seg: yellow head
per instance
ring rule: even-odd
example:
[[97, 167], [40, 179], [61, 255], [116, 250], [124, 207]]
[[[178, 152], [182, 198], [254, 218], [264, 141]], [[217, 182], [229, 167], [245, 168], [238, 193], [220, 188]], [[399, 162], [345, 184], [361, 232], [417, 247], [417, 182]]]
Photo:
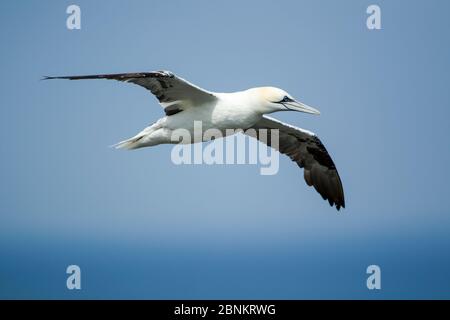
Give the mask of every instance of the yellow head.
[[318, 110], [295, 100], [292, 96], [285, 91], [281, 89], [274, 87], [262, 87], [249, 90], [255, 98], [257, 104], [262, 113], [270, 113], [278, 111], [295, 111], [308, 113], [313, 114], [321, 114]]

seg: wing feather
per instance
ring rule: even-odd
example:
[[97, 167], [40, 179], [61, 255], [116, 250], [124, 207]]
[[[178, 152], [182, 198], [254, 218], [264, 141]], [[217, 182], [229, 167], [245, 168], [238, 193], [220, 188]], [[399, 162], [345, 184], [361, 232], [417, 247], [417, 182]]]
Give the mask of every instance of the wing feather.
[[304, 179], [308, 186], [313, 186], [323, 199], [328, 201], [331, 206], [335, 205], [338, 211], [341, 207], [345, 207], [345, 201], [342, 183], [335, 165], [325, 147], [317, 136], [311, 132], [291, 126], [269, 117], [264, 116], [253, 128], [256, 129], [257, 139], [272, 147], [270, 131], [266, 134], [268, 135], [267, 142], [259, 138], [258, 129], [279, 129], [279, 136], [278, 151], [288, 156], [302, 168], [304, 168]]
[[189, 107], [201, 106], [206, 103], [216, 101], [216, 96], [212, 93], [201, 88], [183, 79], [168, 71], [155, 71], [153, 72], [130, 73], [110, 74], [104, 74], [77, 76], [44, 77], [44, 80], [59, 79], [78, 80], [101, 79], [114, 80], [136, 84], [150, 91], [158, 100], [161, 105], [165, 110], [167, 115], [173, 115]]

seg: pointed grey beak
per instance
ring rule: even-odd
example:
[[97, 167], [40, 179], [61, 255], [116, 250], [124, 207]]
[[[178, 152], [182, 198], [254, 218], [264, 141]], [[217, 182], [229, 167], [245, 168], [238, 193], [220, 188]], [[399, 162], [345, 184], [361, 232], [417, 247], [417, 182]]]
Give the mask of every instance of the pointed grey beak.
[[294, 111], [303, 112], [318, 115], [320, 114], [320, 111], [314, 108], [300, 102], [294, 101], [290, 102], [284, 103], [282, 104], [288, 109]]

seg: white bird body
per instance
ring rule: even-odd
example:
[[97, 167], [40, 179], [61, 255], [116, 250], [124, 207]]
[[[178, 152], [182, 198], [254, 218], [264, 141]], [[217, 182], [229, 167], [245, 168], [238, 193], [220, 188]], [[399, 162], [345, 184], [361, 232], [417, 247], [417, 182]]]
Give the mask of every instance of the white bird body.
[[[192, 140], [180, 142], [184, 143], [194, 143], [204, 141], [204, 131], [211, 129], [219, 130], [223, 136], [227, 135], [231, 130], [264, 129], [279, 131], [279, 135], [273, 136], [280, 139], [278, 144], [272, 143], [272, 133], [266, 140], [257, 133], [256, 138], [270, 146], [287, 155], [301, 167], [304, 168], [304, 177], [307, 184], [314, 187], [331, 205], [335, 205], [338, 210], [345, 205], [344, 195], [341, 181], [336, 168], [326, 149], [316, 135], [311, 132], [282, 123], [264, 115], [278, 111], [298, 111], [315, 114], [319, 114], [318, 110], [297, 101], [284, 91], [273, 87], [260, 87], [232, 93], [215, 93], [207, 91], [192, 84], [168, 71], [155, 71], [157, 72], [54, 77], [46, 77], [46, 79], [68, 79], [72, 80], [93, 79], [110, 79], [137, 84], [151, 91], [158, 99], [160, 104], [164, 109], [166, 116], [160, 119], [131, 138], [118, 143], [116, 148], [135, 149], [163, 144], [180, 143], [173, 139], [173, 133], [177, 130], [183, 129], [188, 131]], [[198, 135], [196, 123], [201, 121], [201, 135]]]
[[138, 138], [137, 145], [126, 145], [134, 148], [152, 146], [159, 144], [179, 143], [172, 139], [172, 135], [175, 130], [184, 129], [188, 131], [193, 139], [190, 143], [195, 143], [205, 141], [203, 133], [201, 136], [195, 135], [195, 122], [201, 120], [202, 133], [210, 129], [217, 129], [226, 137], [228, 129], [246, 129], [251, 127], [259, 121], [263, 115], [262, 110], [259, 110], [252, 97], [255, 93], [253, 89], [244, 91], [231, 93], [213, 93], [218, 99], [212, 102], [207, 102], [201, 105], [189, 107], [182, 112], [169, 116], [165, 116], [130, 139], [121, 142], [116, 146], [125, 146], [126, 141], [132, 141]]

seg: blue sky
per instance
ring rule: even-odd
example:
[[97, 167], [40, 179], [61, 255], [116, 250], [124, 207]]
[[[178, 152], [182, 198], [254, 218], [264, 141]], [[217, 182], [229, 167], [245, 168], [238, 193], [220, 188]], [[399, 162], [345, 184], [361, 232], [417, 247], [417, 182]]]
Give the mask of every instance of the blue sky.
[[[76, 1], [82, 12], [82, 29], [70, 31], [66, 27], [68, 1], [20, 1], [0, 3], [0, 40], [3, 46], [1, 63], [0, 132], [2, 139], [0, 177], [0, 298], [349, 298], [450, 298], [449, 213], [447, 206], [450, 153], [446, 139], [450, 135], [449, 46], [447, 14], [450, 4], [443, 1], [376, 1], [382, 11], [382, 31], [369, 31], [366, 27], [366, 9], [373, 1], [170, 1]], [[280, 158], [280, 172], [273, 176], [260, 176], [258, 166], [175, 166], [170, 160], [171, 145], [129, 152], [119, 151], [107, 147], [137, 132], [164, 114], [154, 98], [140, 87], [106, 81], [82, 82], [46, 82], [38, 80], [45, 75], [106, 73], [168, 69], [208, 90], [228, 92], [264, 85], [278, 86], [322, 112], [320, 117], [297, 113], [273, 114], [274, 117], [317, 133], [335, 160], [345, 187], [347, 208], [338, 213], [303, 183], [303, 173], [286, 157]], [[81, 266], [83, 289], [76, 292], [65, 289], [65, 269], [70, 263]], [[365, 269], [370, 264], [381, 265], [382, 291], [367, 291]]]

